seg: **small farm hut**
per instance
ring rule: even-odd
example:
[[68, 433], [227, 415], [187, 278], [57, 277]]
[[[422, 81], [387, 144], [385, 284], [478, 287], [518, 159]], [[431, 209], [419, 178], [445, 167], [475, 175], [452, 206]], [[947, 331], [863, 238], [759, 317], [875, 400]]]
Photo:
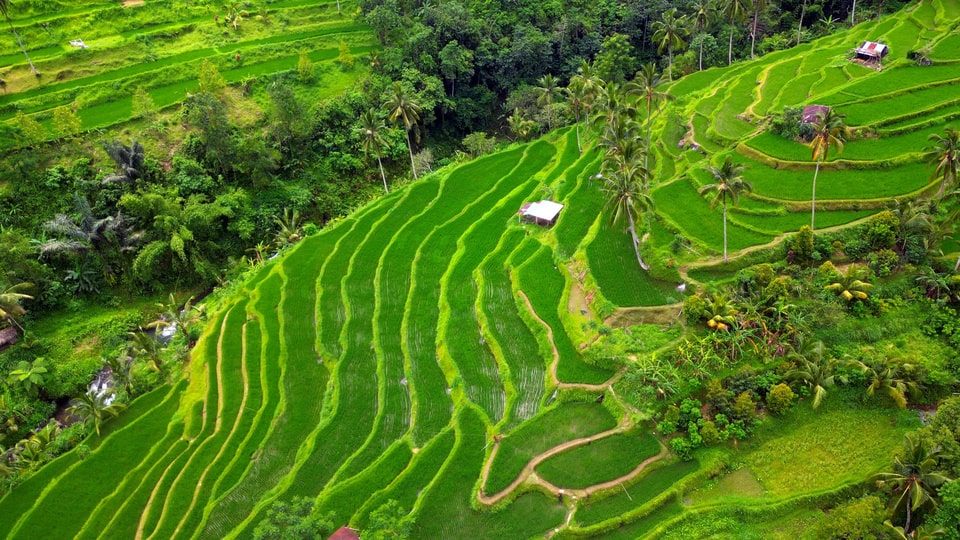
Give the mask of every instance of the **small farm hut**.
[[879, 63], [889, 53], [889, 48], [885, 45], [880, 43], [869, 41], [864, 41], [860, 46], [855, 49], [855, 55], [856, 59], [865, 62], [875, 62]]
[[518, 212], [521, 220], [539, 225], [548, 227], [554, 225], [560, 212], [565, 205], [547, 200], [542, 200], [537, 202], [527, 203], [522, 206]]
[[801, 124], [812, 124], [820, 117], [824, 116], [830, 111], [830, 107], [822, 105], [809, 105], [803, 108], [801, 116]]
[[331, 535], [328, 540], [359, 540], [360, 538], [356, 531], [346, 526], [343, 526]]

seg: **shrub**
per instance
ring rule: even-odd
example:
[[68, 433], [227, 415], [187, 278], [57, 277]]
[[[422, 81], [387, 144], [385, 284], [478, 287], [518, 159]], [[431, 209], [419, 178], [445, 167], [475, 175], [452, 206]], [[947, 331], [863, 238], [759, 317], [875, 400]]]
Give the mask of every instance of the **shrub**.
[[684, 437], [676, 437], [671, 439], [669, 444], [672, 452], [678, 457], [684, 461], [690, 461], [692, 458], [692, 448], [689, 441]]
[[756, 409], [756, 401], [751, 392], [745, 391], [738, 395], [733, 404], [732, 409], [732, 413], [734, 417], [741, 421], [746, 422], [753, 419]]
[[683, 310], [687, 324], [697, 324], [703, 321], [707, 315], [707, 302], [699, 295], [691, 295], [686, 298], [684, 302]]
[[885, 527], [882, 523], [886, 516], [884, 504], [875, 494], [859, 499], [855, 499], [836, 507], [830, 512], [830, 516], [821, 523], [813, 537], [827, 539], [841, 539], [856, 538], [866, 540], [887, 538]]
[[899, 219], [894, 213], [888, 210], [879, 213], [871, 217], [867, 224], [867, 238], [873, 250], [892, 248], [896, 241], [900, 224]]
[[700, 428], [699, 433], [705, 445], [710, 446], [717, 444], [720, 440], [720, 435], [715, 423], [709, 420], [704, 422], [703, 426]]
[[767, 407], [774, 415], [781, 415], [789, 410], [793, 403], [795, 395], [791, 388], [786, 383], [781, 383], [771, 387], [766, 399]]
[[[812, 230], [808, 226], [803, 225], [796, 234], [791, 237], [788, 247], [789, 251], [792, 252], [792, 259], [791, 263], [795, 262], [801, 264], [808, 263], [813, 260], [814, 246], [814, 239]], [[790, 258], [788, 252], [788, 259]]]
[[896, 252], [890, 249], [881, 249], [877, 251], [871, 252], [868, 256], [868, 262], [869, 266], [877, 276], [882, 277], [890, 275], [895, 268], [899, 265], [899, 257]]
[[822, 286], [828, 285], [839, 281], [842, 279], [842, 275], [831, 261], [827, 261], [819, 266], [815, 279], [816, 286]]

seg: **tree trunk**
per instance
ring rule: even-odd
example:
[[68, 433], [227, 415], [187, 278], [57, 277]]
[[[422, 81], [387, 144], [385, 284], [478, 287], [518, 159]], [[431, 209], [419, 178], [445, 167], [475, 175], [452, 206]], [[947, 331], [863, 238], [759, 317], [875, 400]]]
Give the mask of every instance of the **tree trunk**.
[[645, 271], [649, 270], [649, 266], [643, 260], [640, 253], [639, 246], [640, 240], [636, 233], [634, 221], [632, 213], [628, 211], [627, 214], [629, 223], [628, 232], [631, 236], [634, 248], [640, 267]]
[[389, 194], [389, 191], [386, 178], [385, 177], [384, 169], [382, 165], [382, 161], [380, 156], [378, 153], [378, 163], [382, 178], [384, 187], [387, 194]]
[[732, 64], [732, 49], [733, 39], [734, 25], [731, 19], [730, 33], [728, 51], [728, 65]]
[[648, 187], [646, 179], [649, 177], [649, 157], [651, 150], [652, 115], [652, 104], [648, 96], [646, 107], [647, 114], [646, 147], [644, 154], [644, 180], [643, 189], [645, 192]]
[[822, 160], [818, 160], [817, 162], [813, 184], [811, 206], [811, 231], [815, 230], [815, 204], [816, 182], [820, 166]]
[[578, 153], [582, 155], [583, 151], [581, 143], [579, 121], [577, 121], [575, 125], [576, 135], [577, 139]]
[[801, 40], [801, 36], [803, 23], [803, 18], [805, 14], [806, 4], [807, 6], [807, 0], [804, 0], [802, 7], [800, 16], [799, 21], [797, 37], [797, 45], [799, 45]]
[[954, 269], [954, 273], [958, 273], [956, 272], [960, 271], [960, 257], [958, 257], [958, 259], [955, 265]]
[[341, 6], [340, 0], [337, 0], [337, 5], [338, 15], [342, 15]]
[[725, 265], [728, 261], [727, 240], [727, 203], [725, 198], [723, 204], [723, 226], [724, 248], [723, 246], [724, 261]]
[[668, 82], [672, 82], [672, 46], [668, 48]]
[[751, 32], [751, 59], [754, 59], [755, 41], [756, 36], [759, 13], [760, 12], [756, 11], [754, 16], [753, 25]]
[[699, 55], [698, 70], [702, 72], [703, 44], [703, 40], [704, 42], [702, 35], [701, 36], [699, 48]]
[[910, 498], [908, 497], [906, 508], [906, 520], [904, 526], [904, 530], [903, 528], [905, 534], [909, 535], [911, 518], [911, 508], [912, 504]]
[[853, 0], [853, 4], [852, 5], [850, 22], [851, 26], [855, 26], [855, 16], [856, 4], [856, 0]]
[[16, 39], [18, 44], [26, 58], [31, 69], [34, 75], [39, 75], [38, 71], [32, 62], [20, 38], [13, 25], [11, 20], [10, 21], [9, 17], [6, 18], [11, 30], [14, 35]]
[[415, 180], [418, 179], [417, 171], [416, 171], [414, 163], [414, 159], [412, 149], [412, 142], [411, 144], [409, 128], [406, 133], [407, 136], [408, 150], [411, 162], [411, 169]]

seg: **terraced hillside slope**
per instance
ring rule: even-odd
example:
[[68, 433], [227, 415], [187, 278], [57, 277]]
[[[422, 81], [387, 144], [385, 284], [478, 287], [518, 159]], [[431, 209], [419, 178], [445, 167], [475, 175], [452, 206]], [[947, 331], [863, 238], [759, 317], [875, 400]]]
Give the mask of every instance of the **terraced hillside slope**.
[[[628, 410], [611, 386], [617, 375], [584, 362], [580, 352], [598, 322], [583, 294], [586, 285], [615, 305], [659, 305], [680, 300], [672, 284], [656, 283], [636, 268], [628, 237], [609, 225], [596, 178], [601, 154], [592, 149], [578, 153], [575, 132], [569, 130], [446, 170], [391, 193], [262, 267], [212, 318], [191, 360], [189, 382], [144, 395], [84, 460], [74, 451], [53, 462], [0, 501], [0, 529], [13, 538], [60, 537], [213, 538], [248, 537], [272, 502], [304, 495], [315, 500], [318, 511], [363, 530], [374, 510], [393, 499], [416, 517], [415, 538], [662, 537], [681, 534], [686, 520], [722, 521], [735, 512], [772, 520], [864, 478], [893, 448], [872, 449], [852, 436], [826, 440], [807, 424], [794, 427], [846, 471], [815, 484], [776, 477], [742, 498], [686, 498], [687, 492], [716, 473], [722, 459], [680, 462]], [[688, 76], [670, 87], [679, 98], [662, 116], [654, 193], [658, 213], [693, 242], [693, 250], [720, 251], [721, 217], [695, 191], [705, 179], [701, 166], [729, 154], [746, 163], [756, 193], [735, 212], [732, 245], [740, 251], [764, 244], [809, 222], [806, 192], [812, 169], [800, 144], [770, 139], [754, 119], [783, 106], [829, 101], [854, 121], [858, 105], [906, 122], [887, 84], [918, 93], [960, 77], [960, 68], [939, 44], [950, 41], [953, 2], [937, 0], [824, 40], [749, 63]], [[853, 142], [824, 172], [818, 227], [844, 224], [871, 214], [888, 202], [930, 188], [929, 174], [906, 141], [922, 129], [940, 130], [949, 117], [950, 99], [944, 96], [938, 109], [913, 117], [931, 124], [913, 131], [865, 121], [879, 136]], [[846, 63], [844, 51], [860, 38], [898, 37], [889, 67], [880, 73]], [[519, 224], [515, 213], [523, 203], [548, 196], [567, 205], [554, 229]], [[903, 427], [884, 418], [878, 423], [828, 410], [829, 421], [852, 434], [868, 426], [896, 446]], [[907, 46], [930, 43], [938, 66], [914, 67], [901, 60]], [[783, 441], [767, 440], [744, 460], [760, 469]], [[673, 239], [667, 227], [655, 223], [647, 245], [667, 245]], [[698, 143], [707, 153], [679, 149], [680, 140]]]
[[[376, 42], [371, 29], [354, 21], [355, 4], [344, 2], [338, 14], [338, 3], [291, 0], [273, 2], [256, 9], [238, 3], [239, 17], [228, 6], [160, 0], [145, 3], [88, 0], [59, 6], [45, 6], [42, 12], [28, 14], [18, 3], [10, 8], [11, 19], [40, 75], [34, 75], [10, 32], [0, 33], [0, 45], [10, 53], [0, 56], [0, 71], [4, 92], [0, 97], [0, 119], [11, 129], [16, 128], [15, 117], [21, 112], [40, 122], [47, 130], [46, 138], [53, 138], [57, 130], [52, 121], [54, 110], [65, 106], [78, 115], [83, 131], [110, 127], [129, 121], [133, 115], [133, 95], [138, 88], [144, 88], [159, 109], [180, 103], [188, 92], [196, 92], [201, 63], [211, 61], [230, 84], [296, 70], [302, 49], [316, 66], [320, 90], [334, 95], [353, 83], [362, 70], [344, 74], [334, 64], [340, 53], [340, 42], [346, 44], [352, 55], [362, 55], [374, 49]], [[14, 141], [6, 137], [0, 146], [7, 149]]]

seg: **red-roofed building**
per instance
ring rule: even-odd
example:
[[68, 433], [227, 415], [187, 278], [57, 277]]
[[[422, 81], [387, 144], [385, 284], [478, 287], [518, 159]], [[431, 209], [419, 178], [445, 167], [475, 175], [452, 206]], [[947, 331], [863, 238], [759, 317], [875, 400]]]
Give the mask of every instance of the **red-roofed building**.
[[343, 526], [334, 533], [328, 540], [360, 540], [360, 536], [352, 529], [346, 526]]
[[868, 41], [865, 41], [855, 50], [856, 58], [860, 60], [880, 62], [889, 52], [889, 48], [885, 45], [880, 43]]

